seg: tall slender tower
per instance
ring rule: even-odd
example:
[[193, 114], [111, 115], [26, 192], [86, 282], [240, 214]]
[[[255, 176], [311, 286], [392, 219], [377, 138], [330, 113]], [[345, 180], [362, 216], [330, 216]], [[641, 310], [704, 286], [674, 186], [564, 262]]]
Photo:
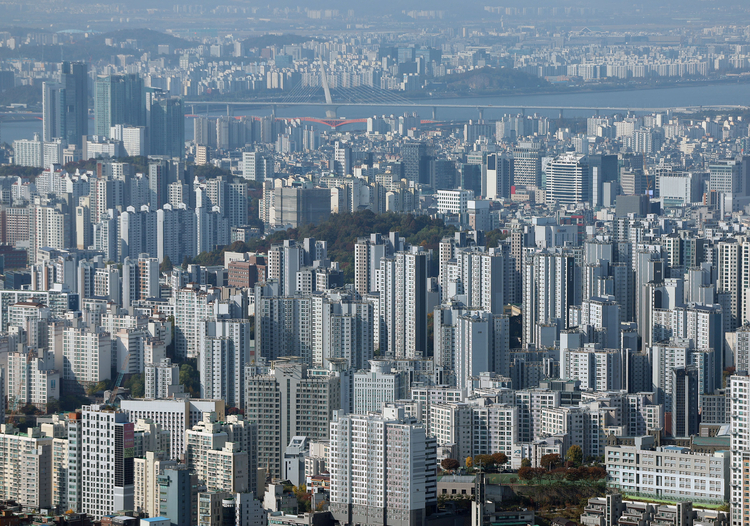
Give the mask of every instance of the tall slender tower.
[[62, 137], [70, 144], [74, 144], [81, 148], [84, 137], [88, 135], [88, 87], [87, 64], [82, 62], [63, 62], [61, 66], [61, 84], [64, 89], [64, 106], [60, 112], [64, 118], [64, 126], [60, 129], [63, 133]]

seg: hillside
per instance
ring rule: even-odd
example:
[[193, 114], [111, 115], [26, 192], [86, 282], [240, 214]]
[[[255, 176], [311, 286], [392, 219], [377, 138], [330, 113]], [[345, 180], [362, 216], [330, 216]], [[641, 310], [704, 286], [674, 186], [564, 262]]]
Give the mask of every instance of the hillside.
[[432, 92], [466, 93], [470, 92], [491, 93], [502, 91], [511, 91], [525, 89], [537, 89], [551, 86], [546, 80], [513, 68], [496, 68], [487, 67], [440, 78], [438, 83], [431, 84], [428, 88]]
[[308, 237], [328, 241], [328, 257], [333, 261], [337, 261], [343, 270], [346, 282], [353, 282], [354, 275], [353, 264], [355, 243], [357, 238], [373, 233], [387, 234], [395, 230], [412, 245], [420, 245], [428, 249], [436, 249], [441, 239], [445, 236], [451, 235], [456, 230], [452, 227], [446, 227], [442, 221], [432, 219], [427, 216], [415, 216], [411, 214], [398, 214], [394, 213], [376, 214], [370, 211], [332, 215], [330, 219], [318, 225], [309, 225], [299, 228], [276, 232], [265, 239], [253, 241], [247, 244], [237, 242], [222, 249], [207, 253], [203, 253], [194, 258], [193, 262], [206, 265], [223, 264], [223, 251], [248, 251], [267, 252], [271, 244], [280, 243], [287, 239], [301, 240]]

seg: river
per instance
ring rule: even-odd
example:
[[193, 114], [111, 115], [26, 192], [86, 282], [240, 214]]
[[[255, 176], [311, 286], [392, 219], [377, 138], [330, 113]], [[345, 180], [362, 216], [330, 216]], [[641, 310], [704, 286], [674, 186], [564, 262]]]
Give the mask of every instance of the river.
[[[750, 105], [750, 83], [721, 83], [621, 91], [604, 91], [487, 97], [475, 98], [431, 99], [423, 104], [440, 104], [493, 105], [546, 106], [561, 107], [565, 106], [670, 107], [725, 105]], [[387, 107], [362, 105], [354, 107], [342, 107], [338, 109], [339, 117], [359, 119], [382, 114], [402, 114], [406, 111], [416, 111], [425, 119], [431, 118], [430, 108]], [[0, 140], [9, 143], [17, 139], [32, 138], [34, 133], [41, 133], [41, 121], [17, 121], [0, 123]], [[277, 107], [277, 117], [325, 117], [325, 108], [320, 106]], [[437, 120], [465, 120], [478, 118], [478, 112], [472, 109], [454, 108], [438, 108]], [[237, 109], [235, 114], [262, 116], [270, 114], [270, 108], [252, 108], [242, 107]], [[484, 111], [484, 118], [491, 121], [500, 117], [509, 110], [489, 108]], [[186, 118], [185, 133], [188, 140], [193, 138], [193, 118]], [[564, 115], [584, 117], [591, 112], [579, 111], [568, 111]], [[549, 117], [556, 117], [559, 112], [552, 110], [538, 112]], [[209, 114], [214, 116], [224, 114], [224, 110], [212, 109]], [[195, 113], [205, 114], [205, 108], [195, 104]], [[346, 127], [353, 129], [364, 129], [363, 125], [352, 124]], [[193, 108], [187, 107], [185, 112], [190, 112]]]

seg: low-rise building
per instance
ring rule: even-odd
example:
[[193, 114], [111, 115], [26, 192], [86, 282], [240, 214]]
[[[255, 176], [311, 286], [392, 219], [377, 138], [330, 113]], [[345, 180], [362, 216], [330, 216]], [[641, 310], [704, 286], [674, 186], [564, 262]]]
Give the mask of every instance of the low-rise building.
[[729, 483], [730, 451], [718, 451], [712, 454], [691, 452], [689, 448], [674, 446], [648, 448], [637, 440], [635, 446], [615, 446], [605, 448], [605, 459], [609, 485], [628, 493], [672, 500], [691, 500], [703, 502], [722, 503], [729, 500]]

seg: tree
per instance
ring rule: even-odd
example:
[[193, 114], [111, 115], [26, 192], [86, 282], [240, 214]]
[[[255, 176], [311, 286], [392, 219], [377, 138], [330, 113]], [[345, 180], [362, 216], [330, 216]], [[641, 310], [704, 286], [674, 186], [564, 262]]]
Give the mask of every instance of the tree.
[[179, 375], [180, 384], [184, 386], [186, 391], [192, 396], [190, 397], [199, 398], [200, 396], [200, 389], [199, 374], [191, 364], [186, 363], [181, 365]]
[[606, 469], [598, 466], [588, 468], [588, 478], [591, 480], [597, 480], [606, 479], [607, 475]]
[[450, 458], [446, 458], [441, 461], [441, 466], [444, 470], [448, 471], [452, 471], [457, 469], [460, 468], [460, 462], [457, 460]]
[[523, 458], [521, 462], [521, 466], [524, 467], [531, 467], [531, 463], [530, 459], [526, 458]]
[[518, 477], [522, 480], [527, 481], [531, 481], [534, 476], [534, 470], [529, 466], [522, 466], [518, 471]]
[[583, 455], [582, 448], [578, 445], [572, 445], [568, 450], [566, 455], [566, 459], [571, 462], [575, 465], [580, 465], [583, 460]]
[[161, 274], [162, 273], [171, 273], [173, 269], [173, 265], [169, 257], [165, 256], [159, 268]]
[[87, 394], [89, 395], [93, 395], [99, 392], [106, 390], [108, 387], [108, 382], [103, 380], [95, 384], [91, 384], [87, 389]]
[[467, 468], [472, 468], [473, 466], [473, 460], [471, 456], [470, 456], [465, 459], [465, 464]]
[[52, 414], [59, 413], [60, 411], [60, 401], [52, 397], [50, 397], [47, 402], [46, 409], [47, 414]]
[[498, 452], [491, 455], [496, 465], [501, 466], [507, 463], [508, 459], [506, 454], [501, 452]]
[[489, 455], [480, 454], [475, 456], [473, 460], [473, 465], [482, 469], [485, 469], [494, 466], [495, 463], [493, 457]]
[[548, 470], [548, 471], [555, 467], [556, 465], [560, 464], [560, 454], [548, 454], [542, 456], [540, 460], [540, 466]]
[[134, 374], [132, 375], [124, 381], [123, 386], [131, 391], [129, 392], [133, 398], [140, 398], [145, 396], [145, 382], [144, 384], [145, 373], [140, 373], [138, 374]]

